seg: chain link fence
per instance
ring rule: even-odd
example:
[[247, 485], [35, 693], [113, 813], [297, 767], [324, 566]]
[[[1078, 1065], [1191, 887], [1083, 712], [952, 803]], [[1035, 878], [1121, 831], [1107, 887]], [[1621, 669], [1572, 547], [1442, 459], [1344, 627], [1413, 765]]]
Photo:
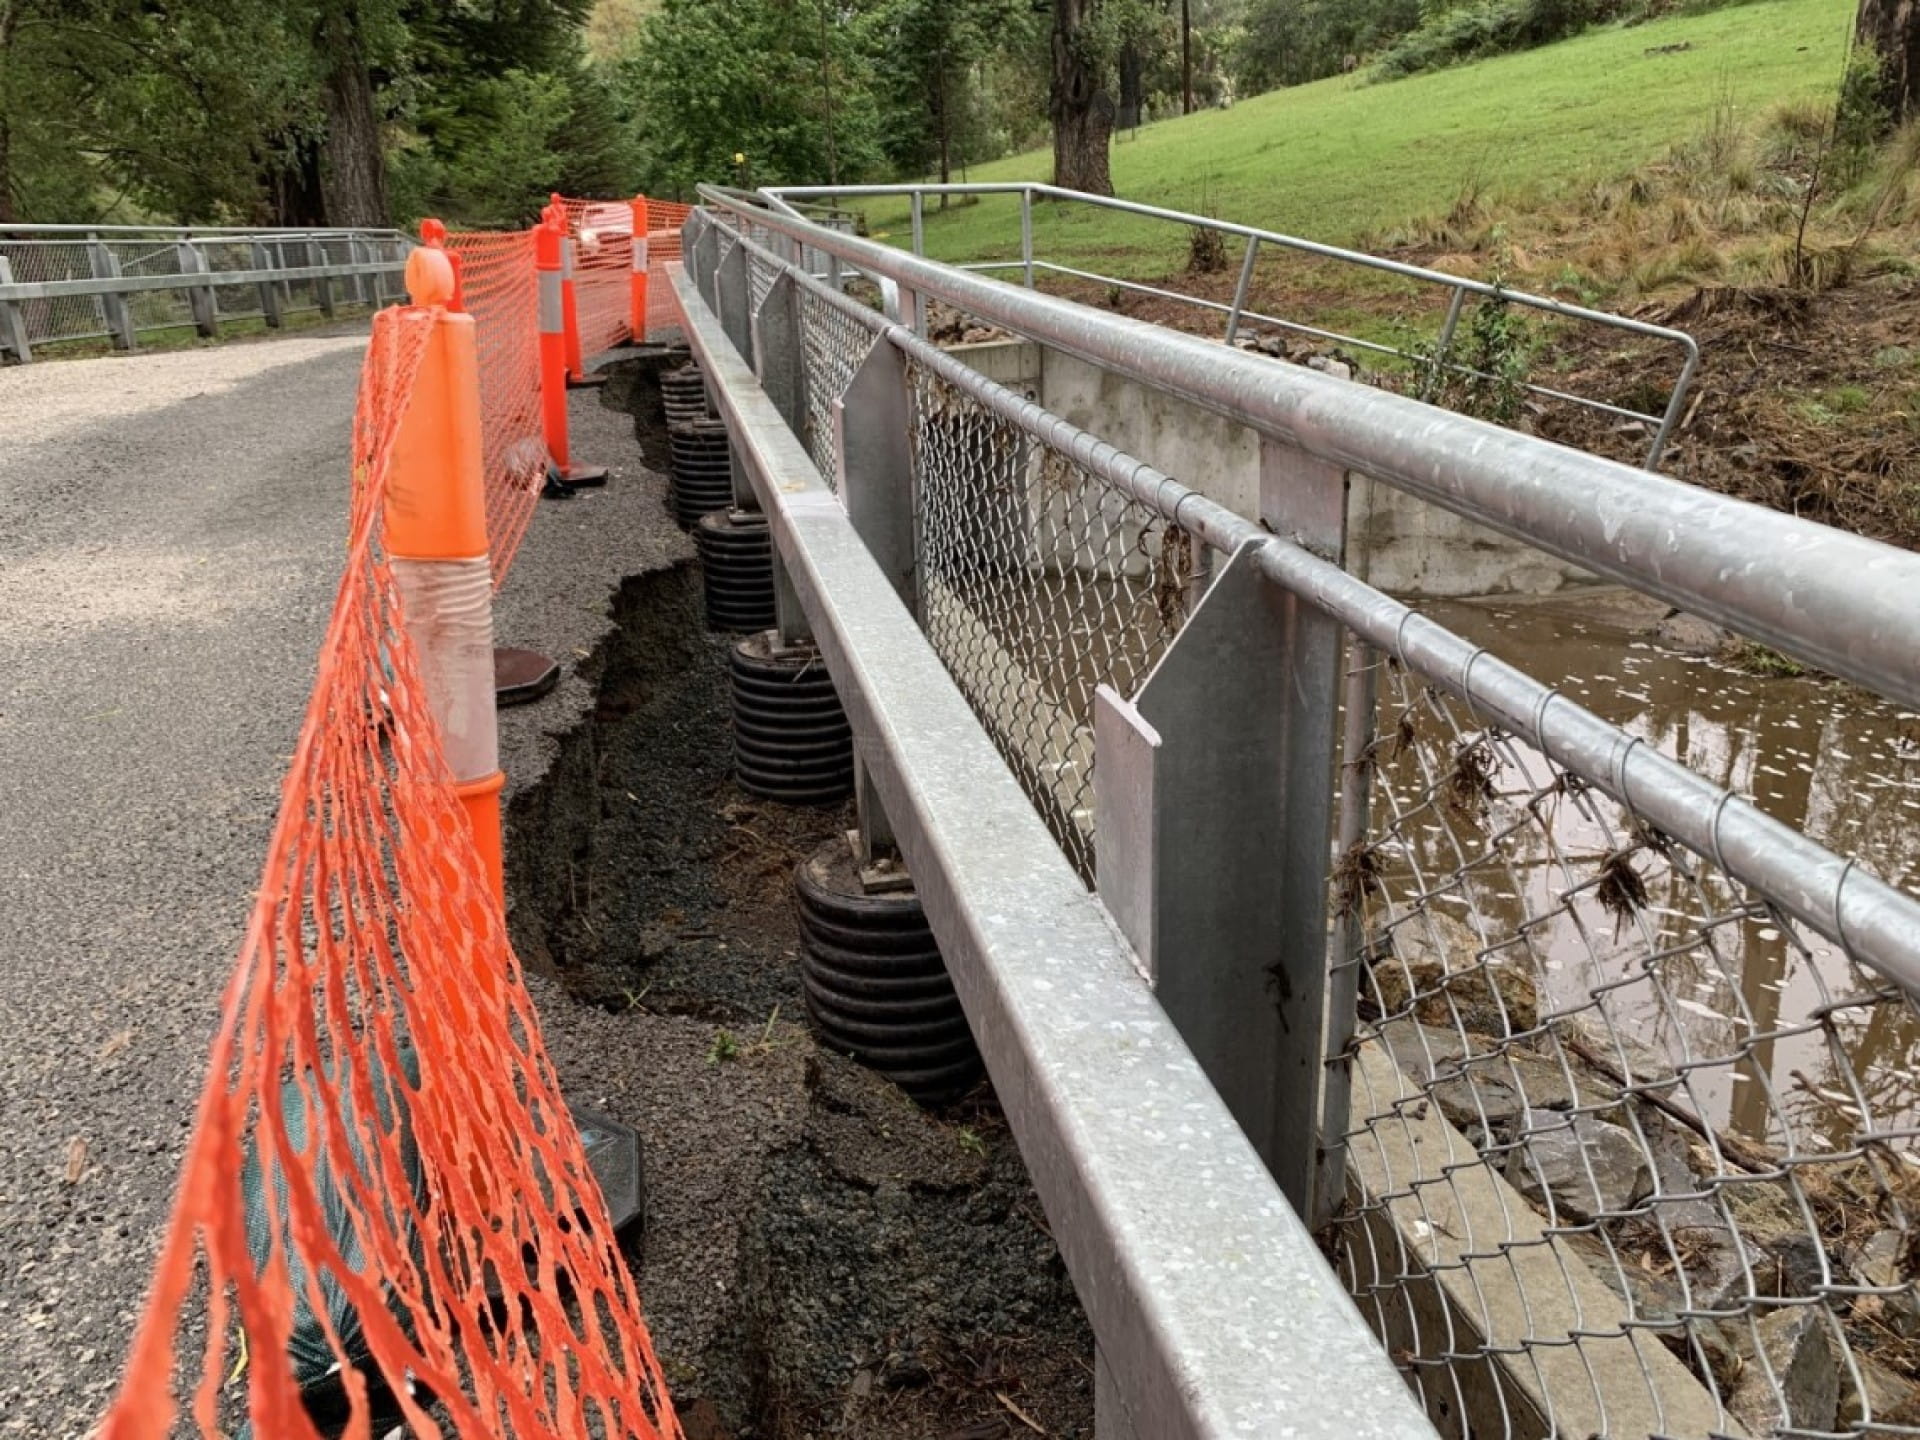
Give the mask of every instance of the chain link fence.
[[1103, 683], [1131, 695], [1186, 621], [1202, 550], [1195, 538], [918, 363], [908, 367], [915, 416], [914, 467], [922, 628], [1072, 862], [1090, 885], [1095, 873], [1093, 692]]
[[[1327, 899], [1330, 965], [1325, 1161], [1333, 1202], [1318, 1235], [1336, 1270], [1442, 1432], [1457, 1436], [1920, 1436], [1920, 1002], [1841, 944], [1840, 909], [1817, 930], [1735, 876], [1714, 846], [1688, 848], [1623, 802], [1626, 756], [1649, 742], [1700, 764], [1684, 747], [1615, 730], [1617, 773], [1576, 772], [1474, 710], [1474, 665], [1418, 669], [1347, 634], [1345, 750], [1334, 778], [1343, 817]], [[936, 371], [896, 326], [910, 388], [918, 602], [922, 628], [1068, 857], [1093, 882], [1094, 689], [1134, 696], [1204, 593], [1216, 555], [1198, 531], [1170, 523], [1188, 491], [1119, 486], [1103, 476], [1156, 473], [1108, 449], [1097, 473], [1090, 438], [1030, 405], [1021, 411]], [[871, 342], [867, 329], [809, 283], [799, 284], [809, 445], [824, 476], [833, 474], [831, 407]], [[1352, 627], [1359, 609], [1307, 588], [1296, 592]], [[1732, 790], [1708, 787], [1719, 799], [1700, 832], [1717, 836]]]
[[837, 487], [838, 459], [833, 420], [832, 402], [843, 395], [871, 347], [873, 336], [867, 327], [808, 286], [799, 290], [800, 326], [803, 344], [807, 425], [803, 440], [828, 487]]
[[1344, 778], [1370, 792], [1365, 835], [1336, 864], [1334, 911], [1358, 922], [1356, 1031], [1340, 1062], [1351, 1078], [1346, 1200], [1324, 1236], [1342, 1274], [1431, 1411], [1462, 1433], [1541, 1433], [1575, 1418], [1606, 1433], [1849, 1435], [1920, 1433], [1920, 1310], [1913, 1282], [1920, 1245], [1920, 1087], [1912, 1065], [1920, 1024], [1916, 1000], [1730, 877], [1715, 856], [1693, 853], [1520, 739], [1484, 725], [1422, 676], [1358, 646], [1352, 660], [1379, 689], [1378, 726]]

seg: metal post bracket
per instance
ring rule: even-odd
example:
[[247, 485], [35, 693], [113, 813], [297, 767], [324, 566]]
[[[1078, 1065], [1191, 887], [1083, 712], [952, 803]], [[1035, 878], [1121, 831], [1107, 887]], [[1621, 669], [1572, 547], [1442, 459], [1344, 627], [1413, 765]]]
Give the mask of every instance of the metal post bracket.
[[1284, 752], [1291, 635], [1285, 595], [1264, 581], [1253, 555], [1263, 544], [1254, 540], [1235, 553], [1131, 703], [1102, 686], [1096, 702], [1096, 820], [1098, 889], [1139, 954], [1164, 1008], [1264, 1160], [1280, 1175], [1285, 1149], [1296, 1140], [1283, 1124], [1284, 1092], [1300, 1087], [1316, 1092], [1312, 1072], [1289, 1073], [1278, 1065], [1290, 1031], [1319, 1026], [1318, 996], [1295, 996], [1279, 960], [1286, 937], [1277, 871], [1285, 851]]
[[839, 470], [838, 489], [853, 524], [904, 602], [915, 609], [915, 533], [910, 401], [906, 365], [899, 350], [877, 337], [842, 395], [833, 401], [832, 413]]

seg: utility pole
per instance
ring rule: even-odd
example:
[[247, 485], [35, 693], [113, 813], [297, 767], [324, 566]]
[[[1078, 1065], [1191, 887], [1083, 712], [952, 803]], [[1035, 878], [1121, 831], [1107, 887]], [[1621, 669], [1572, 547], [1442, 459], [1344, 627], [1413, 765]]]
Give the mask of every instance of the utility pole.
[[830, 184], [838, 185], [837, 157], [834, 132], [834, 105], [830, 45], [829, 0], [820, 0], [819, 7], [821, 34], [821, 70], [825, 107], [825, 134]]
[[1181, 0], [1183, 115], [1193, 113], [1193, 86], [1192, 77], [1190, 0]]

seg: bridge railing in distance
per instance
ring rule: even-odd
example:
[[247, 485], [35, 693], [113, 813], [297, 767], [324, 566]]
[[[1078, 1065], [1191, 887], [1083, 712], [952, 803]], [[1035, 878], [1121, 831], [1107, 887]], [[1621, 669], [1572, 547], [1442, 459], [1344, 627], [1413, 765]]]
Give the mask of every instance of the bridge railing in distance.
[[245, 1434], [291, 1440], [405, 1432], [470, 1437], [600, 1436], [655, 1440], [680, 1434], [609, 1214], [561, 1092], [506, 932], [503, 910], [478, 357], [473, 317], [455, 311], [452, 267], [424, 248], [408, 270], [418, 304], [376, 315], [354, 424], [349, 548], [244, 944], [228, 990], [176, 1202], [119, 1397], [98, 1432], [109, 1440]]
[[411, 241], [397, 231], [356, 229], [272, 230], [173, 229], [154, 227], [0, 225], [0, 351], [13, 361], [31, 361], [36, 347], [103, 341], [124, 352], [137, 348], [141, 337], [184, 328], [213, 338], [223, 321], [254, 320], [277, 329], [290, 314], [312, 311], [331, 318], [341, 306], [377, 307], [396, 297]]
[[[1842, 853], [1662, 752], [1672, 736], [1631, 733], [1343, 569], [1349, 486], [1388, 483], [1915, 707], [1920, 681], [1920, 557], [1372, 390], [937, 265], [714, 190], [687, 230], [697, 348], [744, 336], [809, 468], [831, 461], [839, 496], [790, 500], [791, 456], [761, 491], [797, 590], [825, 589], [801, 534], [843, 507], [1052, 840], [1125, 937], [1155, 996], [1439, 1430], [1463, 1436], [1913, 1434], [1920, 1200], [1920, 900], [1873, 873], [1871, 852]], [[1107, 443], [980, 372], [992, 359], [931, 346], [912, 323], [934, 303], [1018, 342], [1229, 420], [1248, 439], [1243, 483], [1244, 514]], [[1048, 1210], [1075, 1203], [1070, 1170], [1094, 1164], [1073, 1097], [1047, 1085], [999, 999], [1014, 961], [971, 938], [1001, 932], [994, 894], [929, 909]], [[855, 725], [869, 768], [903, 772], [882, 798], [895, 835], [940, 773], [917, 768], [895, 716]], [[1102, 1350], [1136, 1338], [1068, 1252]], [[1105, 1366], [1135, 1420], [1168, 1403], [1152, 1373]], [[902, 843], [923, 885], [953, 862], [938, 831]], [[719, 404], [746, 424], [738, 361], [716, 353]], [[817, 278], [819, 256], [874, 283], [857, 297]], [[844, 694], [873, 684], [873, 659], [833, 665]], [[1097, 1102], [1125, 1114], [1135, 1097], [1117, 1076]], [[1204, 1307], [1166, 1334], [1210, 1334]], [[1292, 1373], [1293, 1356], [1277, 1338], [1268, 1373]]]
[[[1645, 468], [1655, 469], [1683, 416], [1698, 362], [1698, 344], [1681, 330], [1447, 272], [1212, 217], [1036, 183], [991, 182], [940, 185], [788, 186], [763, 192], [790, 212], [819, 220], [824, 201], [890, 198], [908, 202], [912, 253], [924, 255], [927, 202], [957, 197], [972, 204], [993, 195], [1018, 199], [1018, 233], [995, 252], [964, 267], [982, 273], [1013, 273], [1031, 289], [1043, 274], [1096, 284], [1108, 291], [1146, 295], [1218, 317], [1227, 344], [1260, 325], [1410, 369], [1422, 397], [1443, 393], [1447, 385], [1485, 385], [1498, 379], [1474, 367], [1475, 357], [1463, 337], [1471, 334], [1476, 306], [1510, 304], [1538, 318], [1617, 332], [1630, 343], [1651, 342], [1655, 348], [1654, 375], [1671, 375], [1663, 407], [1645, 410], [1526, 378], [1518, 387], [1538, 405], [1572, 407], [1610, 418], [1647, 436]], [[1039, 255], [1034, 222], [1042, 201], [1126, 215], [1173, 230], [1176, 239], [1199, 231], [1219, 237], [1223, 261], [1232, 246], [1239, 245], [1237, 281], [1228, 301], [1077, 267]], [[1352, 334], [1257, 310], [1250, 305], [1258, 262], [1289, 255], [1388, 277], [1445, 303], [1430, 339], [1418, 344]], [[831, 228], [847, 228], [838, 219], [851, 213], [833, 210]]]

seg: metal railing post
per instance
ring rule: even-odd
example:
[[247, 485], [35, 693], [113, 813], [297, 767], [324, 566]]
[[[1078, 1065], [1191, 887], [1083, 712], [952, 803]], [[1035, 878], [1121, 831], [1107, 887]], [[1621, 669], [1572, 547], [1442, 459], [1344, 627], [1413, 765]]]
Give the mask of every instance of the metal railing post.
[[837, 462], [836, 487], [851, 522], [882, 571], [911, 612], [918, 614], [916, 575], [915, 490], [913, 481], [912, 410], [906, 364], [900, 352], [883, 338], [876, 338], [845, 389], [831, 404]]
[[[925, 234], [924, 193], [916, 188], [911, 197], [912, 223], [912, 249], [915, 256], [925, 256]], [[917, 292], [911, 292], [911, 326], [916, 334], [925, 336], [927, 327], [927, 305], [925, 299]]]
[[1464, 288], [1455, 286], [1442, 327], [1436, 342], [1431, 365], [1419, 393], [1422, 400], [1430, 398], [1439, 388], [1462, 310], [1466, 292]]
[[[752, 297], [746, 250], [738, 240], [729, 237], [715, 270], [715, 312], [729, 341], [744, 359], [753, 362]], [[730, 442], [733, 498], [736, 506], [745, 509], [759, 508], [750, 476], [737, 450]]]
[[723, 237], [718, 226], [709, 223], [704, 226], [691, 252], [691, 265], [696, 285], [702, 298], [710, 309], [718, 313], [718, 303], [714, 286], [720, 249]]
[[[1327, 949], [1330, 838], [1334, 829], [1335, 766], [1342, 685], [1340, 663], [1346, 632], [1334, 618], [1289, 592], [1282, 603], [1287, 640], [1283, 708], [1269, 717], [1284, 726], [1283, 826], [1276, 887], [1269, 893], [1282, 918], [1275, 987], [1285, 1023], [1275, 1063], [1279, 1084], [1280, 1142], [1287, 1167], [1275, 1176], [1304, 1217], [1314, 1214], [1320, 1203], [1314, 1192], [1326, 1064]], [[1263, 436], [1260, 457], [1260, 518], [1265, 527], [1338, 566], [1345, 562], [1348, 485], [1344, 469]]]
[[[1324, 614], [1261, 580], [1257, 540], [1244, 543], [1227, 562], [1155, 670], [1131, 702], [1102, 685], [1095, 704], [1097, 889], [1141, 958], [1160, 1001], [1295, 1208], [1310, 1214], [1321, 1116], [1327, 949], [1326, 906], [1341, 628]], [[1262, 517], [1274, 532], [1337, 558], [1343, 539], [1345, 488], [1342, 472], [1267, 443], [1262, 453]]]
[[1347, 646], [1332, 895], [1333, 915], [1328, 934], [1326, 1025], [1317, 1172], [1312, 1195], [1313, 1212], [1303, 1216], [1312, 1230], [1329, 1222], [1346, 1190], [1346, 1147], [1341, 1138], [1348, 1134], [1352, 1075], [1344, 1061], [1357, 1031], [1360, 955], [1365, 936], [1363, 906], [1366, 872], [1362, 867], [1362, 855], [1368, 831], [1372, 772], [1371, 752], [1376, 726], [1378, 652], [1355, 640]]
[[752, 319], [754, 368], [769, 398], [796, 437], [803, 435], [806, 421], [805, 368], [800, 328], [799, 287], [791, 274], [783, 271], [774, 281]]
[[[283, 320], [278, 282], [269, 280], [261, 282], [258, 286], [264, 324], [270, 328], [281, 328]], [[252, 262], [256, 270], [272, 270], [277, 268], [271, 248], [264, 243], [256, 242], [250, 246]]]
[[1699, 363], [1698, 344], [1689, 335], [1686, 339], [1686, 357], [1655, 436], [1651, 444], [1644, 469], [1654, 470], [1658, 468], [1666, 447], [1681, 417], [1681, 408], [1686, 399]]
[[[336, 310], [333, 286], [330, 278], [323, 276], [314, 280], [314, 293], [318, 307], [323, 317], [330, 320], [335, 318]], [[308, 259], [309, 266], [326, 266], [327, 260], [324, 240], [309, 239], [303, 242], [303, 249]]]
[[[347, 292], [350, 303], [366, 305], [369, 299], [368, 278], [365, 274], [354, 274], [346, 278]], [[363, 261], [362, 246], [357, 239], [350, 236], [345, 239], [349, 264], [357, 266]]]
[[713, 307], [729, 339], [743, 358], [751, 359], [753, 351], [751, 323], [752, 299], [746, 250], [735, 240], [729, 239], [715, 267], [715, 303]]
[[1235, 343], [1253, 278], [1260, 241], [1258, 236], [1247, 236], [1243, 263], [1238, 279], [1225, 333], [1225, 342], [1230, 346]]
[[[130, 352], [136, 348], [136, 339], [130, 307], [125, 294], [108, 292], [100, 297], [104, 318], [116, 348]], [[118, 257], [97, 235], [88, 237], [89, 272], [97, 279], [118, 278], [122, 272]]]
[[1026, 187], [1021, 190], [1021, 250], [1025, 288], [1035, 289], [1033, 189]]
[[[10, 351], [18, 363], [30, 363], [33, 358], [23, 311], [17, 302], [0, 299], [0, 344]], [[0, 286], [11, 285], [14, 281], [10, 258], [0, 253]]]
[[[796, 436], [804, 428], [804, 356], [800, 340], [798, 296], [790, 277], [778, 276], [758, 310], [753, 310], [745, 247], [715, 230], [701, 234], [702, 243], [712, 237], [727, 248], [712, 270], [713, 289], [719, 303], [710, 305], [729, 341], [753, 368], [762, 388]], [[804, 642], [810, 638], [808, 622], [777, 544], [770, 553], [775, 603], [775, 629], [783, 646]], [[729, 431], [729, 450], [735, 506], [744, 510], [765, 511], [753, 475], [736, 437]]]
[[[214, 290], [209, 285], [193, 287], [187, 291], [196, 330], [203, 337], [218, 337], [218, 317], [217, 302]], [[191, 238], [181, 240], [178, 246], [179, 267], [183, 275], [210, 274], [210, 268], [204, 254]]]
[[[850, 522], [881, 571], [912, 613], [918, 615], [915, 515], [912, 445], [913, 411], [904, 356], [883, 338], [875, 338], [844, 392], [832, 402], [838, 493]], [[855, 766], [856, 834], [860, 864], [867, 867], [898, 852], [894, 831], [873, 785], [865, 760], [856, 747]]]
[[1275, 891], [1290, 891], [1287, 787], [1279, 781], [1292, 773], [1287, 718], [1292, 655], [1287, 598], [1261, 579], [1251, 553], [1263, 542], [1251, 541], [1233, 555], [1148, 679], [1130, 702], [1105, 684], [1096, 692], [1094, 780], [1097, 890], [1141, 960], [1159, 1001], [1268, 1168], [1298, 1209], [1304, 1199], [1310, 1147], [1295, 1144], [1294, 1108], [1283, 1090], [1299, 1082], [1283, 1059], [1306, 1009], [1292, 991], [1286, 944], [1292, 927]]

